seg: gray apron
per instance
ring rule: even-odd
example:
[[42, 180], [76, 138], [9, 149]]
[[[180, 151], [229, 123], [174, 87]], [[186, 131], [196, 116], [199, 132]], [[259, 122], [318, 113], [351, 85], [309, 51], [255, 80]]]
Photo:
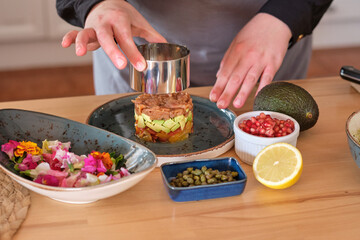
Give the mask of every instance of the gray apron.
[[[201, 86], [210, 86], [214, 84], [216, 80], [216, 73], [223, 57], [231, 42], [244, 25], [252, 18], [267, 0], [260, 0], [188, 0], [166, 1], [160, 0], [129, 0], [128, 2], [132, 4], [158, 32], [166, 38], [169, 43], [175, 43], [187, 46], [190, 50], [190, 81], [192, 87]], [[128, 66], [123, 70], [118, 70], [112, 63], [104, 51], [101, 48], [93, 52], [93, 60], [95, 91], [97, 95], [129, 92], [133, 91], [129, 85], [129, 70]], [[311, 36], [307, 36], [297, 43], [287, 52], [282, 65], [276, 75], [274, 80], [302, 79], [306, 77], [307, 70], [311, 55]], [[146, 42], [142, 39], [135, 38], [136, 44], [142, 44]]]

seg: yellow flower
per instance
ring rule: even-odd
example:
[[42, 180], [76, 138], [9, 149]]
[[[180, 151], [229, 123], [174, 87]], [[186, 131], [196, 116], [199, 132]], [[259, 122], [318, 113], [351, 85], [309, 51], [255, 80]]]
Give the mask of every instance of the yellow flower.
[[24, 153], [25, 152], [29, 153], [33, 155], [38, 155], [42, 154], [42, 150], [38, 147], [36, 143], [29, 141], [22, 141], [21, 143], [20, 141], [20, 146], [19, 144], [14, 152], [14, 155], [17, 157], [22, 157]]

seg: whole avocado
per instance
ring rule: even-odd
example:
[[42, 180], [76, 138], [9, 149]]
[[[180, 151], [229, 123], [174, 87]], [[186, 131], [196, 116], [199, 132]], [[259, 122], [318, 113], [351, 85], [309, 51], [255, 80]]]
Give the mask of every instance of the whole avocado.
[[317, 104], [313, 97], [306, 90], [301, 87], [291, 83], [287, 82], [274, 82], [266, 86], [261, 89], [255, 98], [253, 110], [258, 111], [271, 111], [283, 113], [288, 115], [292, 117], [299, 123], [300, 127], [300, 131], [303, 131], [309, 129], [315, 125], [318, 119], [319, 115], [319, 109]]

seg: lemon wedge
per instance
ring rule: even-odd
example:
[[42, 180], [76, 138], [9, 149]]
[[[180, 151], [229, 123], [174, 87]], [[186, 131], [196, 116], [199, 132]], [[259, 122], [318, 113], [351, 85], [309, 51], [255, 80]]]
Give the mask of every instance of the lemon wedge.
[[270, 188], [277, 189], [282, 189], [287, 188], [291, 186], [297, 182], [301, 175], [302, 170], [303, 166], [302, 161], [302, 156], [299, 150], [295, 147], [287, 143], [275, 143], [266, 147], [258, 153], [253, 163], [253, 171], [256, 179], [261, 183], [266, 186]]

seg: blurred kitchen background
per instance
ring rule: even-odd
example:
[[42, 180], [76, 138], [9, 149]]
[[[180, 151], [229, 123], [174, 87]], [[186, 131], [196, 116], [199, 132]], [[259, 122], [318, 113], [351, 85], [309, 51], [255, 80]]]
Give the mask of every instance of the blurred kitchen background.
[[[92, 78], [91, 52], [83, 57], [76, 57], [73, 46], [68, 49], [61, 48], [61, 41], [64, 33], [75, 28], [71, 26], [58, 17], [55, 7], [55, 0], [33, 0], [29, 1], [19, 0], [0, 0], [0, 101], [8, 101], [47, 98], [88, 95], [94, 94]], [[313, 33], [314, 38], [312, 58], [308, 74], [309, 78], [318, 77], [337, 76], [342, 65], [352, 65], [360, 70], [360, 0], [335, 0]]]

